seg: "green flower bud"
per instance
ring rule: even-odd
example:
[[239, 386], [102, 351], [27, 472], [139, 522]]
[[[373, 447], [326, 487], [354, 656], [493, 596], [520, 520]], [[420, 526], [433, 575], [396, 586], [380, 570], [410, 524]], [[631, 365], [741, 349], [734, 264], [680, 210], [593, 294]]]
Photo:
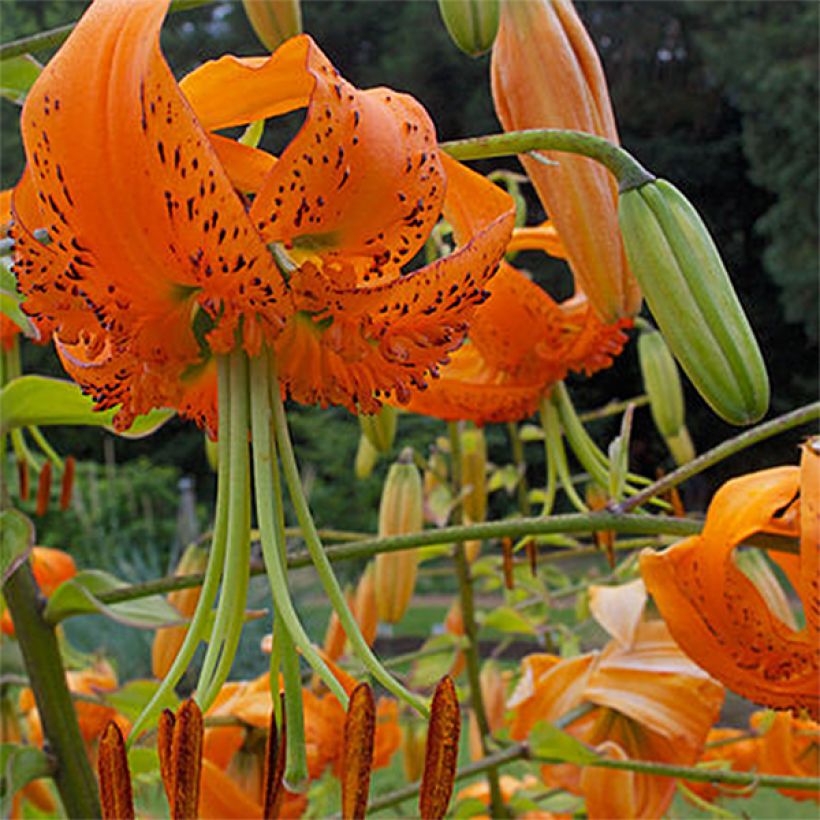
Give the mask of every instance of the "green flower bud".
[[733, 424], [750, 424], [760, 419], [767, 411], [769, 400], [769, 383], [761, 353], [716, 247], [705, 225], [691, 204], [674, 186], [664, 180], [655, 180], [620, 194], [619, 219], [629, 264], [639, 283], [646, 301], [672, 352], [700, 394], [719, 416]]
[[678, 369], [661, 333], [654, 330], [640, 332], [638, 340], [639, 361], [645, 389], [649, 398], [652, 417], [659, 432], [665, 437], [676, 436], [684, 424], [685, 412], [683, 394]]
[[477, 57], [491, 49], [498, 31], [500, 15], [500, 0], [439, 0], [439, 9], [447, 30], [456, 46], [470, 56]]
[[246, 14], [255, 32], [263, 44], [272, 52], [286, 40], [301, 33], [302, 29], [301, 11], [299, 0], [242, 0]]
[[397, 425], [397, 410], [389, 405], [383, 405], [380, 411], [374, 415], [363, 414], [359, 415], [360, 428], [364, 436], [366, 436], [373, 448], [380, 454], [388, 454], [392, 448], [395, 437]]

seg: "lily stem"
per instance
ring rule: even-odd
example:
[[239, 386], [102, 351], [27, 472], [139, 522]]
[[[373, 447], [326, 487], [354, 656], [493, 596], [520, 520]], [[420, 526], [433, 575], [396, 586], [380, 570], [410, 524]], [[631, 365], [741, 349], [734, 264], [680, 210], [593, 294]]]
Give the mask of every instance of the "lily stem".
[[820, 402], [815, 402], [775, 418], [742, 433], [722, 443], [668, 474], [647, 487], [642, 491], [612, 507], [612, 511], [618, 514], [627, 512], [644, 503], [651, 497], [665, 492], [719, 462], [765, 439], [820, 418]]
[[[475, 616], [475, 606], [470, 568], [463, 541], [459, 541], [454, 544], [453, 553], [457, 577], [466, 644], [463, 650], [465, 658], [472, 708], [478, 725], [482, 757], [487, 757], [489, 751], [487, 739], [491, 734], [480, 682], [480, 661], [477, 636], [478, 631]], [[451, 456], [451, 473], [453, 498], [460, 498], [462, 490], [461, 459], [461, 445], [457, 422], [449, 422], [448, 427]], [[507, 813], [502, 796], [497, 768], [489, 768], [486, 773], [490, 794], [491, 817], [506, 817]], [[453, 513], [455, 523], [460, 524], [462, 519], [462, 506], [458, 504]]]
[[3, 594], [11, 615], [49, 748], [56, 762], [54, 780], [68, 817], [96, 818], [101, 816], [96, 780], [88, 759], [70, 693], [67, 686], [64, 667], [54, 629], [42, 618], [42, 608], [29, 562], [25, 561], [7, 580], [3, 587]]

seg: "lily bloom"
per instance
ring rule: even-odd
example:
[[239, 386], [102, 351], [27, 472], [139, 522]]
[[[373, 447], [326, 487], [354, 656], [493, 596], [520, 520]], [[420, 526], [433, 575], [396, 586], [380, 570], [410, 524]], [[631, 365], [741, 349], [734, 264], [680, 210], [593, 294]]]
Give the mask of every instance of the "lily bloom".
[[[802, 447], [801, 467], [781, 467], [749, 474], [726, 483], [715, 495], [708, 509], [703, 532], [658, 553], [646, 549], [640, 557], [641, 574], [675, 640], [695, 662], [734, 691], [755, 702], [778, 709], [806, 710], [816, 720], [820, 709], [820, 598], [818, 591], [818, 556], [820, 552], [820, 454], [816, 439]], [[770, 605], [771, 592], [755, 584], [736, 564], [734, 550], [756, 532], [800, 538], [799, 555], [769, 552], [769, 556], [781, 567], [802, 602], [806, 625], [801, 628], [784, 620], [785, 614]]]
[[[622, 330], [630, 324], [628, 319], [606, 324], [599, 319], [586, 297], [579, 289], [572, 298], [558, 303], [523, 272], [502, 261], [498, 272], [486, 287], [490, 297], [476, 312], [470, 325], [468, 342], [453, 354], [449, 363], [440, 369], [439, 376], [425, 390], [414, 390], [407, 408], [414, 412], [447, 420], [472, 420], [478, 424], [518, 420], [532, 414], [549, 388], [573, 370], [588, 375], [610, 366], [628, 338]], [[566, 253], [552, 225], [546, 223], [540, 226], [515, 230], [507, 250], [540, 250], [561, 258]]]
[[[502, 2], [500, 25], [492, 54], [492, 90], [496, 111], [505, 131], [546, 128], [572, 129], [601, 136], [617, 144], [619, 140], [605, 77], [596, 50], [570, 0], [528, 0], [528, 2]], [[608, 171], [591, 159], [567, 154], [543, 152], [554, 164], [546, 165], [531, 157], [520, 158], [567, 250], [567, 259], [574, 275], [597, 315], [607, 322], [634, 315], [640, 307], [641, 294], [628, 267], [618, 226], [616, 182]]]
[[[507, 705], [515, 712], [510, 734], [517, 739], [524, 739], [539, 720], [555, 721], [585, 703], [593, 708], [570, 722], [565, 730], [609, 757], [660, 762], [675, 765], [693, 765], [700, 755], [709, 729], [716, 719], [723, 700], [723, 689], [682, 653], [662, 621], [642, 619], [646, 592], [640, 580], [616, 588], [590, 587], [590, 605], [594, 616], [613, 638], [601, 651], [566, 659], [544, 654], [525, 657], [522, 678]], [[675, 784], [670, 778], [625, 771], [561, 764], [542, 767], [545, 782], [585, 796], [589, 818], [661, 818], [674, 796]]]
[[[21, 119], [28, 169], [13, 196], [18, 277], [28, 313], [45, 333], [53, 333], [66, 368], [103, 409], [120, 405], [117, 426], [155, 406], [171, 406], [215, 429], [215, 377], [211, 357], [241, 347], [253, 357], [266, 345], [276, 350], [283, 384], [295, 399], [375, 412], [385, 395], [403, 396], [458, 345], [503, 251], [513, 223], [512, 202], [502, 190], [437, 152], [433, 123], [415, 99], [383, 88], [360, 91], [345, 81], [308, 36], [294, 37], [268, 58], [224, 58], [206, 64], [177, 85], [159, 48], [159, 31], [169, 0], [96, 0], [30, 91]], [[305, 107], [303, 126], [279, 158], [219, 136], [217, 130], [287, 113]], [[455, 226], [460, 245], [449, 257], [403, 276], [403, 268], [421, 247], [442, 211]], [[34, 239], [34, 228], [47, 228], [49, 244]]]
[[[58, 549], [38, 546], [32, 548], [30, 557], [33, 575], [41, 593], [48, 597], [64, 582], [75, 576], [77, 571], [73, 558], [67, 553]], [[4, 609], [0, 618], [0, 630], [4, 635], [15, 636], [14, 626], [8, 609]]]

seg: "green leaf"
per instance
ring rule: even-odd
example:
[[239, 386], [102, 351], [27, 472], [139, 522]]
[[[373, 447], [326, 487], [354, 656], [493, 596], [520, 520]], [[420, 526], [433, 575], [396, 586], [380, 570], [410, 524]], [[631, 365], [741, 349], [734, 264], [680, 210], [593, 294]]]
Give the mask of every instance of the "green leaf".
[[37, 779], [51, 775], [51, 766], [48, 758], [42, 750], [33, 747], [7, 743], [2, 743], [0, 747], [0, 817], [10, 817], [12, 800], [16, 793], [30, 782]]
[[559, 763], [563, 762], [584, 765], [595, 761], [599, 758], [593, 751], [580, 741], [547, 721], [540, 721], [533, 727], [528, 739], [532, 756], [541, 762], [545, 761]]
[[34, 528], [30, 520], [16, 510], [6, 510], [0, 513], [0, 575], [3, 584], [7, 579], [25, 559], [34, 543]]
[[487, 490], [490, 493], [502, 488], [511, 496], [520, 481], [520, 473], [515, 465], [509, 464], [500, 468], [493, 470], [488, 481]]
[[26, 315], [21, 311], [19, 299], [16, 295], [5, 291], [0, 291], [0, 312], [14, 322], [27, 337], [32, 338], [36, 338], [38, 334], [34, 326]]
[[39, 75], [43, 67], [29, 54], [24, 54], [7, 59], [0, 62], [0, 95], [14, 103], [20, 105], [24, 103], [27, 93]]
[[544, 437], [544, 432], [541, 427], [533, 424], [523, 424], [519, 431], [519, 436], [522, 442], [526, 443], [536, 441], [543, 441]]
[[183, 623], [178, 611], [162, 597], [158, 595], [107, 605], [97, 598], [100, 594], [128, 586], [125, 582], [108, 573], [95, 570], [85, 570], [61, 585], [49, 599], [44, 612], [46, 620], [54, 624], [72, 616], [99, 613], [123, 624], [140, 628], [150, 629]]
[[458, 802], [451, 816], [457, 820], [464, 818], [468, 818], [480, 815], [486, 816], [487, 812], [487, 805], [481, 800], [477, 798], [467, 798]]
[[500, 607], [487, 614], [483, 621], [483, 627], [497, 630], [506, 633], [519, 633], [535, 635], [537, 633], [532, 623], [519, 612], [509, 607]]
[[[155, 693], [160, 684], [157, 680], [132, 680], [117, 690], [104, 693], [104, 701], [132, 722], [136, 720]], [[168, 708], [175, 712], [179, 704], [179, 699], [171, 690], [159, 704], [160, 709]]]
[[[115, 410], [97, 412], [90, 397], [83, 395], [78, 385], [69, 381], [34, 375], [27, 375], [12, 380], [0, 392], [0, 435], [16, 428], [30, 426], [68, 425], [104, 427], [115, 433], [112, 426]], [[127, 438], [141, 438], [152, 433], [174, 415], [172, 410], [154, 410], [147, 414], [138, 417], [129, 429], [118, 434]]]
[[422, 646], [419, 651], [429, 651], [434, 653], [418, 659], [415, 663], [410, 676], [412, 686], [418, 688], [426, 687], [438, 682], [451, 669], [456, 651], [462, 640], [457, 636], [448, 633], [429, 638]]

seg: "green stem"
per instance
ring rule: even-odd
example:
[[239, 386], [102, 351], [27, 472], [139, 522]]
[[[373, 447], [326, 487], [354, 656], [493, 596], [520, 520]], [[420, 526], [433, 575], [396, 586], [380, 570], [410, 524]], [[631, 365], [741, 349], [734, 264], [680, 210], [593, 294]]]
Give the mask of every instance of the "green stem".
[[580, 513], [588, 512], [588, 507], [576, 492], [569, 471], [563, 443], [562, 434], [557, 412], [551, 401], [547, 398], [542, 398], [540, 408], [541, 423], [544, 430], [546, 447], [549, 458], [553, 461], [563, 488], [570, 501]]
[[528, 498], [528, 486], [526, 476], [526, 463], [523, 443], [520, 436], [517, 423], [513, 422], [508, 422], [507, 427], [511, 449], [513, 462], [519, 474], [519, 480], [517, 486], [517, 500], [520, 514], [527, 517], [530, 513], [530, 506]]
[[[230, 479], [229, 443], [230, 439], [230, 393], [229, 386], [230, 374], [227, 357], [221, 355], [217, 360], [218, 384], [218, 445], [219, 449], [216, 508], [212, 542], [208, 562], [204, 576], [197, 576], [202, 588], [198, 602], [182, 644], [171, 666], [157, 690], [133, 725], [128, 740], [129, 745], [135, 740], [159, 712], [168, 695], [175, 687], [190, 664], [207, 627], [213, 604], [217, 594], [222, 574], [226, 545], [228, 486]], [[180, 587], [170, 587], [167, 591]]]
[[58, 471], [62, 471], [64, 467], [63, 461], [49, 443], [38, 427], [32, 425], [27, 428], [30, 434], [43, 453], [54, 465]]
[[14, 623], [17, 640], [22, 653], [50, 752], [56, 760], [54, 780], [68, 817], [96, 818], [101, 816], [96, 780], [88, 759], [66, 679], [61, 656], [54, 629], [43, 620], [37, 589], [28, 560], [9, 577], [3, 587], [3, 593]]
[[[412, 534], [370, 539], [328, 546], [325, 551], [328, 561], [340, 561], [370, 558], [379, 553], [472, 540], [486, 540], [504, 537], [518, 538], [569, 533], [590, 533], [601, 530], [609, 530], [628, 535], [652, 535], [682, 537], [698, 534], [702, 531], [703, 521], [694, 519], [622, 514], [601, 511], [583, 515], [575, 514], [512, 519], [428, 530]], [[200, 573], [178, 576], [169, 576], [116, 589], [97, 595], [98, 599], [105, 604], [119, 603], [201, 585], [204, 579]], [[796, 554], [799, 550], [795, 539], [768, 535], [765, 539], [758, 535], [748, 539], [743, 543], [779, 552]], [[288, 555], [287, 569], [296, 569], [312, 565], [312, 560], [307, 550]], [[594, 548], [566, 549], [552, 555], [571, 557], [583, 554], [595, 554]], [[255, 567], [250, 571], [253, 576], [264, 574], [264, 567]]]
[[[524, 743], [512, 745], [485, 757], [479, 761], [471, 763], [459, 769], [455, 776], [455, 782], [483, 774], [492, 769], [497, 769], [504, 765], [520, 760], [526, 760], [529, 756], [529, 747]], [[420, 782], [415, 782], [380, 797], [370, 802], [367, 808], [367, 816], [377, 811], [392, 807], [415, 797], [419, 793]]]
[[612, 507], [612, 511], [616, 513], [627, 512], [645, 502], [651, 497], [665, 492], [715, 464], [765, 439], [820, 418], [820, 402], [815, 402], [780, 416], [742, 433], [724, 442], [658, 480], [639, 493]]
[[[289, 433], [285, 411], [277, 379], [272, 377], [271, 403], [272, 401], [275, 436], [279, 447], [285, 479], [298, 521], [302, 531], [310, 558], [328, 597], [356, 654], [371, 674], [390, 692], [426, 717], [430, 712], [423, 700], [407, 689], [386, 670], [367, 644], [348, 606], [343, 592], [333, 572], [332, 567], [319, 538], [303, 489]], [[272, 362], [272, 370], [275, 375], [275, 363]]]
[[[0, 60], [6, 60], [13, 57], [57, 47], [66, 41], [77, 22], [72, 23], [15, 40], [0, 45]], [[188, 10], [211, 3], [214, 0], [175, 0], [169, 11], [174, 12]]]
[[[270, 366], [267, 355], [261, 355], [251, 360], [251, 416], [253, 447], [253, 461], [256, 510], [263, 550], [274, 606], [277, 640], [281, 654], [285, 693], [286, 735], [287, 750], [285, 780], [292, 791], [304, 791], [308, 778], [305, 748], [301, 677], [298, 658], [294, 644], [298, 645], [311, 665], [328, 685], [335, 684], [334, 694], [345, 694], [343, 689], [313, 647], [298, 618], [290, 600], [284, 568], [286, 555], [282, 490], [275, 443], [271, 435]], [[278, 691], [278, 680], [271, 679], [271, 692]]]
[[604, 165], [618, 180], [621, 193], [656, 179], [653, 175], [645, 169], [624, 149], [599, 136], [577, 131], [557, 129], [535, 129], [483, 136], [442, 143], [440, 147], [457, 160], [473, 160], [522, 154], [538, 151], [558, 151], [586, 156]]
[[[466, 644], [464, 648], [465, 663], [469, 685], [471, 705], [478, 725], [482, 757], [486, 758], [488, 753], [487, 739], [491, 734], [480, 683], [480, 658], [478, 648], [478, 631], [475, 615], [475, 607], [471, 574], [463, 540], [454, 544], [454, 557]], [[462, 458], [460, 437], [457, 422], [448, 422], [448, 428], [451, 456], [451, 476], [453, 498], [460, 498], [462, 491], [461, 463]], [[498, 769], [492, 768], [487, 770], [487, 779], [490, 795], [490, 808], [493, 817], [507, 817], [500, 787]], [[460, 525], [463, 515], [462, 506], [458, 505], [453, 512], [454, 522]]]
[[228, 355], [228, 366], [230, 370], [230, 412], [229, 451], [230, 473], [228, 488], [225, 570], [216, 618], [200, 674], [196, 698], [203, 712], [207, 711], [229, 674], [241, 635], [249, 578], [250, 548], [250, 486], [248, 436], [249, 426], [249, 394], [248, 363], [244, 351], [234, 351]]
[[[637, 408], [649, 404], [649, 399], [647, 395], [642, 394], [631, 399], [620, 401], [610, 401], [605, 405], [596, 409], [577, 414], [578, 422], [585, 423], [610, 417], [614, 415], [620, 415], [631, 405]], [[559, 383], [566, 389], [564, 383]]]

